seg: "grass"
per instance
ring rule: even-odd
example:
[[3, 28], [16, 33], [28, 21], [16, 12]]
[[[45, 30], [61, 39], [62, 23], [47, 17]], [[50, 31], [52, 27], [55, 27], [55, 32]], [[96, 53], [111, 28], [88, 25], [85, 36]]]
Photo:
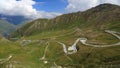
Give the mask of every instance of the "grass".
[[[105, 43], [109, 44], [114, 43], [119, 41], [116, 38], [109, 34], [105, 33], [101, 31], [90, 31], [86, 29], [85, 33], [84, 30], [81, 29], [81, 32], [84, 34], [78, 34], [75, 30], [77, 29], [75, 28], [71, 29], [67, 29], [58, 31], [59, 30], [49, 32], [49, 31], [44, 32], [37, 35], [35, 35], [28, 37], [21, 38], [21, 40], [25, 39], [36, 40], [44, 39], [48, 40], [50, 44], [47, 50], [46, 57], [46, 58], [49, 62], [48, 64], [44, 64], [43, 61], [38, 60], [43, 56], [44, 50], [47, 44], [43, 43], [41, 45], [39, 41], [33, 42], [30, 43], [24, 46], [21, 46], [20, 43], [22, 41], [12, 42], [4, 40], [0, 42], [0, 58], [4, 58], [8, 57], [9, 54], [13, 54], [14, 55], [12, 59], [10, 60], [11, 62], [14, 61], [18, 62], [20, 64], [14, 63], [13, 64], [18, 68], [24, 67], [27, 68], [49, 68], [52, 66], [54, 66], [54, 62], [56, 62], [57, 65], [65, 66], [69, 68], [79, 68], [82, 66], [89, 68], [95, 67], [97, 65], [108, 64], [119, 64], [120, 59], [119, 55], [120, 56], [119, 52], [120, 52], [119, 46], [104, 48], [95, 48], [88, 46], [82, 45], [80, 42], [76, 45], [80, 48], [78, 52], [72, 55], [67, 55], [67, 56], [64, 54], [62, 46], [57, 43], [56, 44], [56, 40], [64, 43], [68, 46], [71, 46], [78, 37], [86, 37], [88, 38], [88, 42], [95, 41], [96, 41], [99, 43]], [[8, 62], [4, 64], [9, 64]], [[95, 34], [94, 35], [94, 36], [91, 35]], [[45, 42], [47, 42], [46, 40]], [[1, 64], [0, 66], [2, 66]]]

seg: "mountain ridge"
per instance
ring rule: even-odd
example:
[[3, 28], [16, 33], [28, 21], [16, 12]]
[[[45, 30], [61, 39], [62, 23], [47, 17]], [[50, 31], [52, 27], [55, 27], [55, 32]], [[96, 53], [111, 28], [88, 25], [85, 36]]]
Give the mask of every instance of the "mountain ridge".
[[1, 19], [0, 20], [0, 34], [4, 35], [2, 36], [7, 36], [11, 33], [17, 29], [17, 27], [15, 25], [11, 24], [5, 20]]
[[[19, 35], [20, 36], [19, 34], [21, 34], [21, 36], [29, 36], [29, 35], [34, 33], [37, 32], [39, 33], [45, 30], [51, 30], [62, 29], [72, 27], [76, 27], [76, 26], [82, 29], [83, 28], [91, 27], [92, 28], [101, 29], [99, 30], [111, 29], [117, 26], [115, 25], [111, 25], [115, 23], [114, 22], [119, 25], [117, 25], [118, 29], [120, 24], [118, 22], [120, 21], [119, 17], [120, 19], [120, 6], [109, 4], [102, 4], [100, 5], [99, 5], [90, 9], [87, 10], [83, 12], [79, 12], [67, 14], [64, 14], [53, 19], [38, 19], [31, 22], [25, 25], [16, 31], [15, 34]], [[14, 36], [14, 32], [13, 34], [10, 36]], [[119, 30], [117, 29], [112, 29], [115, 30]], [[39, 26], [38, 27], [38, 28], [35, 27]], [[22, 31], [23, 30], [25, 31]]]
[[30, 20], [29, 18], [24, 18], [26, 17], [22, 16], [17, 15], [19, 16], [14, 16], [8, 15], [0, 14], [0, 19], [3, 19], [12, 24], [17, 25], [22, 23], [23, 21], [24, 23]]

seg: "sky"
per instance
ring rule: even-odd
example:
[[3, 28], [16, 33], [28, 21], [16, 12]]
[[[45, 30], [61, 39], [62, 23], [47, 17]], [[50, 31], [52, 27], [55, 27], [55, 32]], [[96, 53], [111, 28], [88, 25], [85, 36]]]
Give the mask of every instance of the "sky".
[[65, 13], [68, 13], [80, 11], [84, 11], [91, 8], [96, 6], [100, 4], [106, 3], [117, 4], [115, 5], [120, 5], [120, 0], [0, 0], [0, 14], [11, 15], [16, 16], [14, 15], [19, 15], [29, 18], [37, 19], [35, 18], [53, 18], [57, 16], [61, 15]]

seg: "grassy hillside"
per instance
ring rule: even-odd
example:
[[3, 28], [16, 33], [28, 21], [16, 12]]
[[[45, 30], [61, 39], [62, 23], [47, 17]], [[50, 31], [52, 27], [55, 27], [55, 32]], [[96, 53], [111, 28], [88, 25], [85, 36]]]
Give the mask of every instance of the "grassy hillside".
[[[2, 52], [1, 56], [4, 56], [0, 58], [3, 58], [8, 57], [9, 54], [13, 54], [13, 58], [8, 62], [6, 62], [3, 66], [9, 65], [10, 63], [17, 67], [18, 68], [22, 67], [29, 68], [46, 68], [55, 67], [55, 63], [59, 66], [70, 68], [78, 68], [82, 67], [89, 68], [97, 68], [101, 66], [104, 66], [109, 67], [109, 65], [118, 65], [120, 62], [120, 56], [119, 52], [120, 50], [119, 48], [120, 46], [116, 46], [104, 48], [97, 48], [89, 46], [86, 46], [82, 44], [79, 42], [77, 45], [77, 46], [79, 49], [77, 53], [70, 55], [65, 55], [65, 54], [63, 50], [62, 45], [59, 44], [55, 41], [59, 41], [66, 44], [68, 46], [66, 47], [71, 46], [78, 37], [86, 37], [89, 39], [88, 42], [92, 42], [94, 43], [96, 42], [102, 44], [112, 44], [117, 42], [120, 41], [113, 36], [109, 34], [107, 34], [103, 32], [98, 32], [99, 31], [84, 33], [84, 31], [80, 31], [85, 34], [81, 35], [79, 33], [79, 29], [75, 31], [73, 30], [77, 28], [72, 28], [74, 29], [69, 29], [57, 31], [43, 32], [37, 35], [27, 37], [23, 37], [14, 43], [11, 43], [9, 42], [5, 44], [1, 43], [1, 47], [0, 52]], [[41, 59], [43, 55], [48, 42], [49, 42], [49, 45], [46, 54], [46, 59], [48, 62], [46, 65]], [[23, 41], [24, 40], [30, 40], [33, 42], [26, 43], [22, 43]], [[93, 36], [91, 35], [96, 34]], [[99, 35], [97, 34], [99, 33]], [[96, 35], [98, 36], [95, 36]], [[8, 48], [10, 49], [7, 49]]]
[[[120, 53], [119, 55], [120, 50], [120, 46], [116, 46], [103, 48], [98, 48], [90, 46], [87, 46], [83, 45], [80, 41], [77, 45], [78, 52], [70, 55], [67, 55], [64, 53], [62, 45], [58, 44], [56, 41], [62, 42], [62, 43], [66, 44], [67, 48], [72, 45], [77, 38], [85, 37], [89, 39], [88, 40], [87, 43], [98, 44], [113, 44], [119, 42], [120, 40], [115, 37], [112, 35], [104, 32], [106, 29], [115, 31], [120, 32], [120, 14], [119, 16], [120, 7], [115, 5], [107, 4], [103, 4], [83, 12], [72, 13], [70, 14], [65, 14], [57, 17], [53, 19], [38, 19], [29, 23], [28, 23], [16, 31], [11, 35], [12, 38], [16, 38], [19, 37], [19, 39], [18, 40], [14, 42], [9, 42], [11, 41], [4, 40], [4, 44], [3, 42], [0, 42], [0, 58], [4, 58], [8, 57], [9, 54], [13, 54], [13, 58], [7, 62], [3, 64], [0, 65], [2, 67], [4, 67], [11, 64], [15, 67], [18, 68], [57, 68], [57, 66], [59, 66], [69, 68], [100, 68], [98, 67], [107, 68], [105, 67], [117, 68], [120, 63]], [[43, 58], [44, 51], [46, 48], [45, 60], [41, 60], [42, 56]], [[49, 47], [46, 49], [47, 45]]]
[[27, 24], [19, 29], [14, 33], [11, 35], [12, 37], [19, 36], [27, 36], [40, 33], [43, 31], [59, 30], [69, 28], [77, 27], [81, 29], [90, 29], [103, 30], [108, 29], [115, 30], [119, 30], [120, 22], [119, 24], [120, 20], [120, 15], [118, 14], [120, 14], [119, 10], [120, 12], [120, 7], [116, 5], [107, 4], [103, 4], [98, 6], [83, 12], [72, 13], [70, 14], [65, 14], [57, 17], [53, 19], [39, 19], [31, 22]]

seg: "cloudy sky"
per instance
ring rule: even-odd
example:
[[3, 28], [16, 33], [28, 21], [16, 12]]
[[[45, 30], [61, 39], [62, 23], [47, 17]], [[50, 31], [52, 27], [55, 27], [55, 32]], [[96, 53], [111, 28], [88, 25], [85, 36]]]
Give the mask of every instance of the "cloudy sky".
[[120, 5], [120, 0], [0, 0], [0, 14], [11, 15], [19, 15], [24, 16], [30, 18], [52, 18], [59, 15], [66, 13], [74, 12], [79, 11], [84, 11], [88, 9], [97, 5], [105, 3], [109, 3], [113, 4]]

